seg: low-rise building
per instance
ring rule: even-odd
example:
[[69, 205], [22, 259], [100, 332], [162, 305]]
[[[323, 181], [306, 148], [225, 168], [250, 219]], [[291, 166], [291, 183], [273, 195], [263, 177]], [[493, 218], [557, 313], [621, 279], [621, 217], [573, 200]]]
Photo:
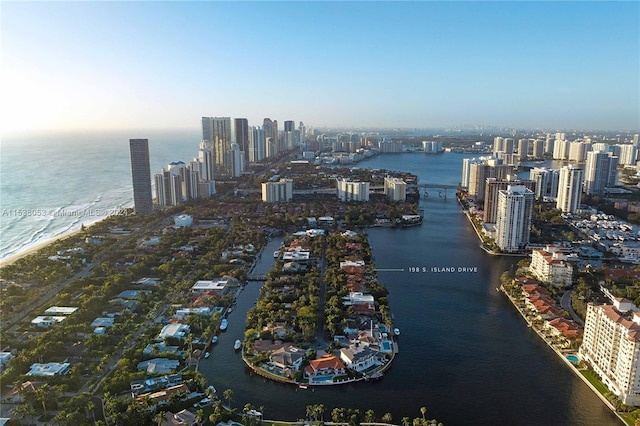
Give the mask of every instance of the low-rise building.
[[38, 328], [48, 328], [58, 323], [63, 322], [66, 318], [66, 316], [50, 316], [38, 316], [31, 321], [31, 326]]
[[28, 373], [26, 374], [29, 376], [33, 376], [50, 377], [64, 375], [68, 373], [70, 368], [70, 363], [63, 363], [51, 362], [46, 364], [36, 363], [32, 364]]
[[159, 334], [157, 338], [162, 340], [166, 338], [174, 338], [182, 340], [190, 333], [190, 326], [186, 324], [174, 323], [176, 324], [169, 324], [165, 325]]
[[532, 260], [529, 269], [540, 281], [562, 287], [569, 287], [572, 283], [572, 278], [573, 266], [567, 262], [567, 257], [555, 247], [551, 245], [547, 245], [546, 249], [534, 249], [532, 252]]

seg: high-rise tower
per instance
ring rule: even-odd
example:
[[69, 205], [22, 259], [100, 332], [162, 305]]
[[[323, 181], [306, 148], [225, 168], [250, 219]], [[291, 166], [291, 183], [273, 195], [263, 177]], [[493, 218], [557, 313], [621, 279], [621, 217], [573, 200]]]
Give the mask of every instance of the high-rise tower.
[[202, 117], [203, 137], [204, 140], [208, 140], [211, 144], [213, 154], [214, 170], [214, 179], [227, 178], [231, 178], [233, 174], [232, 134], [231, 123], [230, 117]]
[[130, 139], [130, 151], [133, 189], [134, 197], [134, 206], [136, 214], [145, 215], [152, 214], [153, 210], [153, 205], [151, 183], [151, 179], [149, 155], [148, 139]]
[[521, 185], [510, 186], [505, 190], [500, 190], [498, 196], [498, 203], [496, 223], [496, 243], [501, 250], [505, 252], [515, 252], [524, 249], [529, 242], [530, 236], [534, 198], [534, 192]]
[[581, 168], [577, 168], [571, 165], [561, 167], [559, 178], [558, 190], [556, 208], [566, 213], [575, 213], [579, 206], [582, 189], [582, 184], [584, 172]]

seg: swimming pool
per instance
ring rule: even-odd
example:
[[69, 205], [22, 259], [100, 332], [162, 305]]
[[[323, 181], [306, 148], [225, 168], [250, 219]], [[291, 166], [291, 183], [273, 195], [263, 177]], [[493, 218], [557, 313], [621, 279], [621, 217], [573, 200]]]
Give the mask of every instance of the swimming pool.
[[391, 352], [391, 343], [388, 341], [383, 341], [382, 344], [383, 351], [387, 352]]
[[314, 377], [312, 380], [312, 382], [324, 382], [331, 381], [333, 380], [333, 376], [326, 376], [322, 377]]
[[579, 358], [573, 355], [570, 355], [566, 357], [569, 361], [575, 364], [577, 364], [579, 362]]

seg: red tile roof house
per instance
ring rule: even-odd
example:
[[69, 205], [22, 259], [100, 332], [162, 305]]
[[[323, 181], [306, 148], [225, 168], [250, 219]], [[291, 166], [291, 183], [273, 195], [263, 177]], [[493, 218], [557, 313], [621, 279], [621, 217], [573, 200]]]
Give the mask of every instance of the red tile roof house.
[[553, 329], [557, 335], [561, 335], [566, 338], [573, 339], [582, 336], [582, 329], [579, 325], [572, 321], [562, 318], [556, 318], [548, 322], [549, 327]]
[[321, 376], [333, 376], [345, 374], [346, 368], [343, 362], [337, 357], [333, 355], [325, 355], [324, 357], [310, 361], [310, 364], [305, 369], [306, 376], [311, 378]]

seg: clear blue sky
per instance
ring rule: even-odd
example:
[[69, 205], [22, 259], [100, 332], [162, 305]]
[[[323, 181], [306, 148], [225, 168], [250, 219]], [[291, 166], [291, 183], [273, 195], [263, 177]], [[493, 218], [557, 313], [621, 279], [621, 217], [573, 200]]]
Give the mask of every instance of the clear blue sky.
[[313, 126], [439, 127], [472, 124], [535, 128], [638, 129], [640, 125], [640, 2], [19, 2], [3, 1], [1, 19], [2, 50], [2, 129], [6, 132], [22, 130], [199, 127], [201, 116], [247, 117], [252, 125], [262, 124], [262, 118], [303, 121]]

